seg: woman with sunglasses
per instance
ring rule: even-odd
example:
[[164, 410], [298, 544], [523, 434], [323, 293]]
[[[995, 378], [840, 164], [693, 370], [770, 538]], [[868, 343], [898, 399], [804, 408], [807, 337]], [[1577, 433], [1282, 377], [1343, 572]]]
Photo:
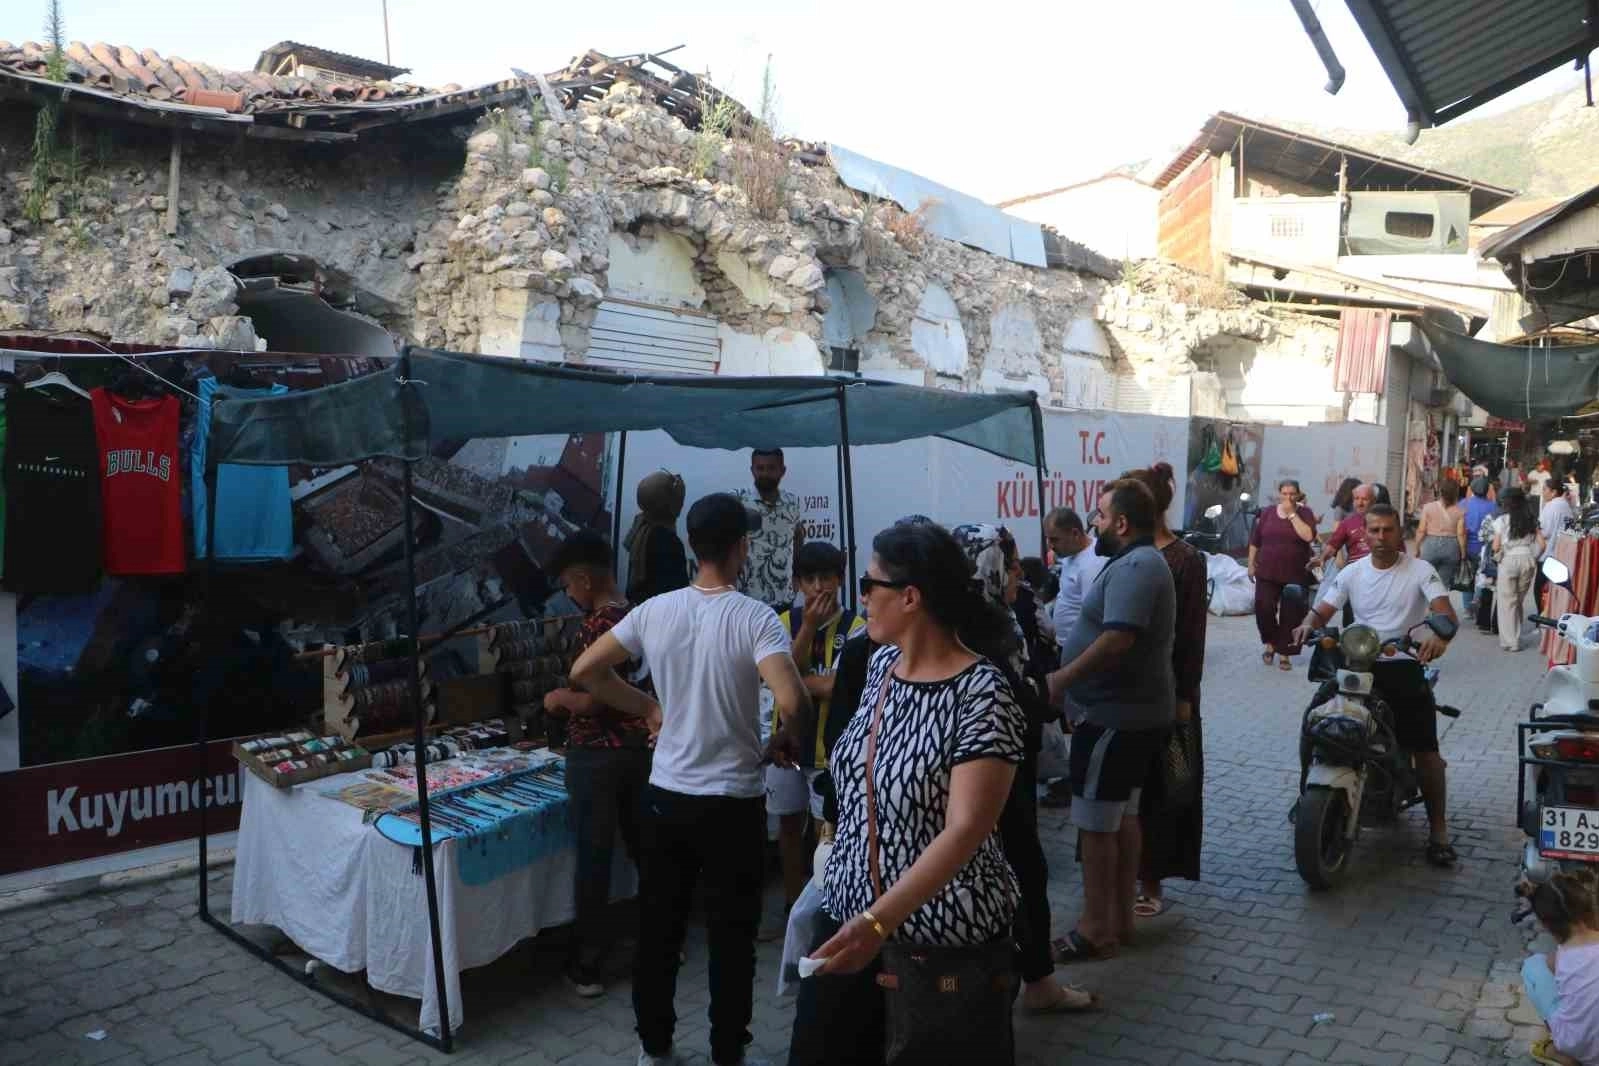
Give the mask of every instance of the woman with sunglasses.
[[830, 761], [840, 821], [824, 877], [822, 913], [811, 957], [824, 963], [816, 976], [801, 982], [789, 1060], [790, 1066], [962, 1061], [967, 1051], [987, 1062], [1013, 1062], [1011, 995], [988, 996], [989, 1010], [931, 1019], [886, 1054], [888, 998], [876, 985], [885, 940], [936, 948], [986, 948], [983, 979], [1016, 986], [1010, 951], [1019, 890], [995, 831], [1024, 751], [1027, 722], [1003, 670], [990, 660], [1004, 660], [1014, 646], [1014, 623], [972, 582], [972, 569], [956, 538], [937, 525], [897, 525], [877, 535], [860, 591], [871, 639], [883, 646], [873, 655], [859, 707], [835, 747]]

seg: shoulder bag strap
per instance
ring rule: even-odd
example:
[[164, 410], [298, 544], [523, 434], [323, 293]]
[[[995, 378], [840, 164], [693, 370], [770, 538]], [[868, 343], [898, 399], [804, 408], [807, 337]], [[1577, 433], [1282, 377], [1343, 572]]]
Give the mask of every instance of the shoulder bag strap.
[[872, 720], [867, 737], [864, 774], [864, 782], [867, 822], [869, 871], [874, 891], [879, 898], [884, 894], [880, 873], [879, 851], [880, 847], [877, 825], [874, 777], [877, 742], [887, 695], [892, 682], [892, 665], [890, 663], [879, 686]]

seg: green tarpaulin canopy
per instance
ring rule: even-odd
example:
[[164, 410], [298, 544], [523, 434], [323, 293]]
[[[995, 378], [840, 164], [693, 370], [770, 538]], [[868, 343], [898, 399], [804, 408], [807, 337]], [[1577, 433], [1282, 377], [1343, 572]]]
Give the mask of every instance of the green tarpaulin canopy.
[[1521, 420], [1559, 417], [1573, 414], [1599, 397], [1599, 345], [1547, 348], [1499, 344], [1478, 340], [1444, 328], [1439, 323], [1424, 318], [1419, 325], [1436, 353], [1447, 379], [1470, 399], [1496, 417]]
[[964, 394], [876, 381], [825, 377], [709, 378], [617, 374], [495, 357], [415, 349], [395, 369], [319, 389], [272, 397], [232, 399], [215, 407], [208, 454], [220, 463], [333, 466], [377, 456], [418, 459], [440, 442], [473, 438], [662, 429], [682, 444], [703, 448], [832, 447], [843, 443], [837, 393], [845, 392], [849, 444], [882, 444], [937, 435], [1036, 468], [1042, 461], [1041, 426], [1033, 393]]

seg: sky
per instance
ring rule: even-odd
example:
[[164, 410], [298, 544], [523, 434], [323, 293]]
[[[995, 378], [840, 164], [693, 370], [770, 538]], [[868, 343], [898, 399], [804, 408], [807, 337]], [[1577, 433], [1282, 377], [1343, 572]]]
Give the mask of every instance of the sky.
[[[799, 0], [785, 5], [724, 0], [607, 0], [601, 7], [508, 0], [386, 0], [392, 60], [422, 85], [477, 84], [508, 77], [511, 67], [551, 73], [590, 47], [614, 55], [686, 46], [669, 57], [679, 66], [701, 73], [754, 108], [768, 56], [777, 89], [777, 123], [780, 133], [841, 145], [993, 202], [1071, 183], [1130, 162], [1172, 158], [1216, 109], [1333, 127], [1399, 130], [1404, 112], [1342, 0], [1317, 0], [1319, 16], [1349, 77], [1336, 98], [1322, 91], [1326, 75], [1287, 0], [1064, 0], [939, 6], [895, 0]], [[62, 0], [68, 39], [129, 45], [233, 69], [251, 69], [260, 50], [285, 38], [376, 59], [384, 58], [383, 0], [281, 0], [245, 7], [194, 0]], [[9, 0], [0, 7], [0, 40], [39, 39], [44, 0]], [[1523, 87], [1481, 113], [1499, 110], [1577, 85], [1579, 76], [1563, 69]]]

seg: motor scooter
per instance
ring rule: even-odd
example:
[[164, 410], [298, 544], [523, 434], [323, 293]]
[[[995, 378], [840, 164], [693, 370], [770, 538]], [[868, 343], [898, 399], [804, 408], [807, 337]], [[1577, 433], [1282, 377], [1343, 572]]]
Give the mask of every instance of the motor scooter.
[[[1331, 626], [1311, 634], [1310, 680], [1322, 683], [1302, 718], [1300, 754], [1303, 770], [1299, 797], [1291, 811], [1296, 869], [1311, 888], [1332, 889], [1347, 872], [1349, 858], [1362, 826], [1393, 824], [1401, 813], [1423, 800], [1412, 754], [1397, 742], [1392, 705], [1377, 681], [1375, 667], [1379, 660], [1395, 662], [1395, 668], [1419, 670], [1429, 690], [1437, 684], [1439, 669], [1407, 657], [1419, 646], [1410, 635], [1384, 642], [1374, 628], [1358, 623], [1341, 630]], [[1448, 616], [1431, 615], [1423, 623], [1446, 641], [1454, 636], [1457, 626]], [[1436, 713], [1458, 718], [1458, 709], [1435, 704]]]
[[[1576, 652], [1576, 663], [1552, 667], [1542, 683], [1541, 699], [1531, 705], [1529, 719], [1517, 724], [1520, 769], [1517, 802], [1518, 822], [1525, 835], [1519, 887], [1525, 897], [1527, 888], [1548, 880], [1553, 873], [1576, 866], [1599, 863], [1599, 617], [1567, 613], [1557, 619], [1535, 614], [1529, 620], [1536, 626], [1555, 630]], [[1551, 557], [1542, 564], [1542, 574], [1553, 585], [1572, 591], [1569, 567]]]
[[1253, 505], [1251, 494], [1244, 492], [1238, 496], [1238, 506], [1231, 518], [1224, 519], [1225, 510], [1222, 504], [1213, 504], [1204, 511], [1194, 528], [1176, 532], [1179, 538], [1204, 552], [1215, 554], [1226, 552], [1226, 544], [1233, 525], [1240, 522], [1244, 525], [1243, 540], [1247, 540], [1260, 509]]

